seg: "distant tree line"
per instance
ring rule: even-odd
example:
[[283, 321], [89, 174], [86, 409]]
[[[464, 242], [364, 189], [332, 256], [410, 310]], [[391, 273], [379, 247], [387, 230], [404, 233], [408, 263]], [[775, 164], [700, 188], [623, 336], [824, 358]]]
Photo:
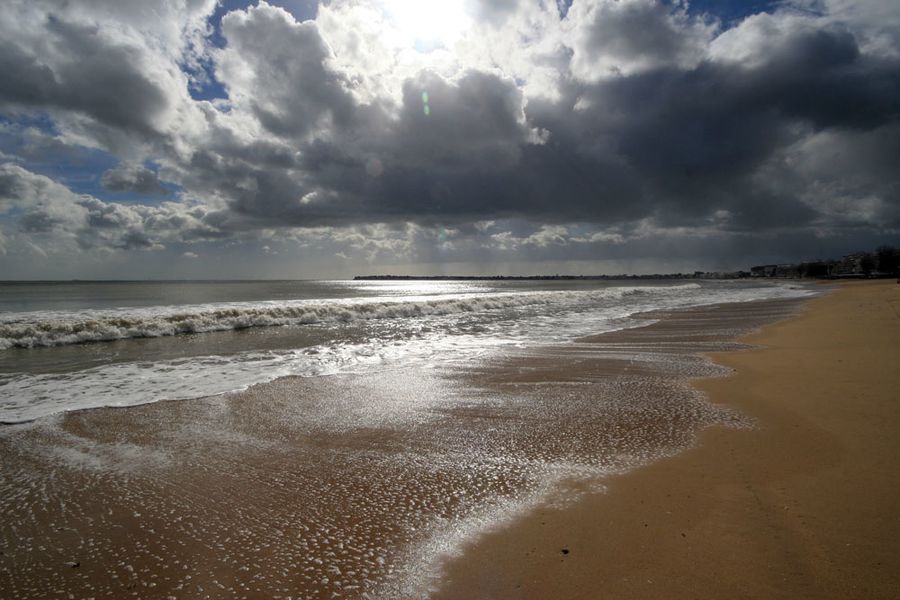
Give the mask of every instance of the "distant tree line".
[[900, 268], [900, 249], [892, 246], [883, 245], [876, 250], [875, 257], [875, 265], [878, 271], [887, 273], [896, 274]]

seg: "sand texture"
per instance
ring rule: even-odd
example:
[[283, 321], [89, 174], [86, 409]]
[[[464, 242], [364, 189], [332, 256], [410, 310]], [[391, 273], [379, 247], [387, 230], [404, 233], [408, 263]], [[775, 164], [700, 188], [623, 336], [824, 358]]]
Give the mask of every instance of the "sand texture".
[[[741, 348], [734, 337], [792, 314], [801, 303], [795, 300], [721, 305], [647, 315], [649, 326], [556, 346], [523, 347], [476, 362], [445, 360], [429, 369], [401, 366], [371, 373], [282, 379], [232, 394], [197, 400], [162, 402], [123, 409], [84, 410], [0, 430], [0, 598], [170, 598], [422, 598], [441, 586], [444, 557], [458, 556], [468, 541], [544, 506], [571, 506], [577, 518], [580, 496], [597, 493], [615, 475], [689, 449], [707, 426], [746, 427], [747, 419], [728, 406], [710, 404], [686, 379], [728, 373], [697, 353]], [[498, 559], [509, 560], [511, 568], [535, 564], [505, 547], [488, 558], [475, 552], [501, 593], [506, 579], [492, 577]], [[556, 561], [561, 543], [541, 534], [534, 546]], [[547, 586], [533, 591], [554, 598], [556, 570], [542, 566]], [[599, 525], [601, 512], [591, 511], [570, 523]]]
[[737, 370], [732, 377], [701, 379], [694, 383], [716, 403], [733, 407], [757, 421], [753, 429], [707, 428], [692, 449], [608, 481], [608, 493], [588, 495], [566, 509], [541, 508], [469, 545], [461, 558], [446, 565], [444, 584], [436, 598], [696, 598], [900, 598], [900, 314], [900, 286], [892, 282], [860, 282], [839, 286], [836, 292], [809, 302], [799, 316], [779, 322], [741, 340], [757, 347], [747, 351], [710, 353], [715, 362]]

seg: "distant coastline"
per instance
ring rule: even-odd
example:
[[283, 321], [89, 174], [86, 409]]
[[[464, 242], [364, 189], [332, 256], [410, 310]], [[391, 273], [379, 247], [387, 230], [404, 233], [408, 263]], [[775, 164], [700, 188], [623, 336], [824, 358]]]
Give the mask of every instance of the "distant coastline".
[[817, 260], [795, 263], [769, 264], [752, 266], [749, 270], [725, 271], [695, 271], [690, 273], [595, 275], [559, 275], [507, 276], [502, 275], [484, 276], [440, 275], [417, 276], [407, 275], [357, 275], [353, 279], [359, 281], [469, 280], [514, 281], [559, 280], [563, 281], [580, 280], [664, 280], [765, 278], [794, 279], [897, 278], [900, 283], [900, 249], [892, 246], [881, 246], [872, 252], [857, 252], [845, 255], [841, 259]]
[[509, 276], [498, 275], [488, 276], [436, 275], [426, 276], [398, 275], [357, 275], [352, 279], [358, 281], [412, 281], [421, 280], [428, 281], [463, 280], [502, 281], [519, 281], [558, 280], [562, 281], [581, 280], [629, 280], [640, 279], [653, 280], [676, 279], [729, 279], [742, 277], [750, 275], [740, 275], [736, 273], [697, 273], [695, 274], [665, 274], [631, 275], [622, 274], [618, 275], [553, 275]]

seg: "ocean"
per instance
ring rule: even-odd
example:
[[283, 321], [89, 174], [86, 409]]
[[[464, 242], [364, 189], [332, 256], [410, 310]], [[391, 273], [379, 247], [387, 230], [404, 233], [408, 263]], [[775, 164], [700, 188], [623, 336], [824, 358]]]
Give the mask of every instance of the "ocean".
[[815, 293], [811, 287], [792, 282], [722, 281], [362, 281], [0, 282], [0, 423], [18, 423], [77, 409], [130, 406], [165, 400], [198, 398], [231, 392], [286, 376], [313, 377], [414, 365], [425, 367], [477, 360], [506, 349], [566, 343], [583, 336], [647, 324], [633, 316], [642, 312], [721, 303], [806, 297]]
[[443, 569], [473, 541], [540, 506], [563, 507], [585, 494], [601, 493], [610, 477], [688, 449], [704, 426], [753, 427], [752, 421], [729, 407], [708, 402], [688, 379], [728, 374], [700, 354], [742, 347], [735, 337], [790, 314], [822, 288], [794, 281], [374, 281], [3, 283], [0, 287], [0, 468], [0, 597], [146, 597], [419, 598], [441, 589]]

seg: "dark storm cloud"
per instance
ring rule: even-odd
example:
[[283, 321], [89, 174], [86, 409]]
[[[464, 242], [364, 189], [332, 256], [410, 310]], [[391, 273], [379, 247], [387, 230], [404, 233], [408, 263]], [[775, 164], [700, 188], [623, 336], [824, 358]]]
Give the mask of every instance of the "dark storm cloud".
[[[303, 151], [303, 185], [285, 171], [254, 173], [255, 186], [250, 193], [240, 192], [234, 206], [244, 214], [275, 218], [298, 226], [392, 220], [431, 222], [518, 216], [549, 222], [585, 221], [609, 224], [653, 215], [678, 225], [720, 209], [732, 212], [730, 226], [737, 229], [801, 226], [815, 220], [816, 212], [798, 199], [795, 184], [761, 188], [753, 177], [779, 150], [797, 140], [797, 128], [868, 128], [891, 121], [894, 108], [868, 90], [896, 86], [895, 70], [839, 61], [835, 65], [804, 65], [795, 81], [766, 75], [767, 65], [736, 77], [730, 68], [706, 63], [690, 71], [664, 69], [583, 88], [578, 95], [592, 106], [575, 112], [561, 102], [528, 110], [528, 123], [550, 133], [545, 141], [530, 139], [528, 126], [517, 117], [516, 103], [503, 101], [504, 95], [480, 90], [472, 95], [435, 82], [406, 82], [402, 115], [389, 144], [371, 146], [384, 171], [374, 178], [366, 173], [365, 158], [321, 142]], [[798, 103], [805, 89], [828, 89], [842, 82], [853, 83], [838, 96], [827, 94]], [[424, 116], [420, 90], [431, 88], [432, 113]], [[306, 204], [300, 198], [313, 192]], [[866, 116], [851, 116], [860, 109]]]
[[[213, 154], [195, 154], [191, 171], [195, 174], [210, 169], [205, 179], [230, 196], [230, 204], [237, 213], [271, 224], [306, 226], [366, 222], [469, 217], [487, 210], [504, 210], [496, 204], [518, 200], [508, 192], [524, 147], [540, 142], [537, 132], [526, 125], [522, 95], [513, 82], [491, 74], [470, 71], [453, 83], [427, 71], [404, 83], [402, 106], [390, 129], [384, 132], [369, 126], [361, 131], [368, 135], [358, 137], [359, 129], [346, 132], [353, 142], [315, 140], [301, 147], [297, 161], [273, 146], [252, 155], [223, 148]], [[483, 206], [484, 195], [495, 189], [494, 209]], [[361, 106], [354, 118], [359, 120], [366, 110]], [[372, 172], [371, 161], [378, 161], [378, 172]]]
[[[386, 241], [363, 244], [369, 255], [429, 256], [443, 243], [426, 232], [447, 226], [473, 247], [505, 248], [532, 256], [588, 258], [599, 253], [645, 252], [655, 239], [703, 238], [694, 248], [726, 247], [738, 253], [754, 235], [789, 249], [785, 231], [800, 231], [811, 240], [892, 233], [900, 226], [900, 62], [895, 25], [864, 10], [843, 12], [826, 1], [820, 15], [783, 8], [748, 18], [726, 30], [716, 19], [650, 0], [576, 0], [563, 18], [553, 3], [468, 2], [479, 22], [457, 52], [410, 56], [411, 48], [385, 50], [380, 12], [353, 0], [336, 0], [320, 9], [321, 20], [297, 22], [288, 12], [263, 2], [223, 16], [218, 47], [203, 46], [201, 19], [214, 5], [166, 5], [168, 21], [195, 22], [191, 28], [150, 23], [140, 2], [53, 11], [52, 4], [14, 3], [22, 24], [0, 21], [0, 110], [12, 113], [49, 111], [64, 143], [108, 150], [123, 161], [101, 177], [105, 190], [162, 196], [170, 183], [180, 191], [161, 206], [122, 205], [72, 194], [63, 186], [8, 164], [0, 185], [0, 206], [21, 233], [64, 233], [85, 248], [157, 248], [166, 244], [259, 235], [319, 235], [312, 228], [372, 229]], [[188, 71], [207, 65], [229, 96], [210, 103], [188, 97]], [[493, 220], [530, 225], [531, 231], [493, 230], [473, 223]], [[333, 236], [352, 246], [358, 233]], [[597, 237], [569, 228], [573, 223], [589, 229]]]
[[7, 42], [0, 43], [0, 69], [4, 74], [0, 79], [0, 102], [17, 107], [61, 109], [85, 114], [106, 125], [147, 136], [157, 133], [155, 121], [167, 107], [167, 96], [158, 86], [136, 68], [140, 62], [139, 51], [125, 45], [112, 43], [104, 43], [97, 28], [68, 23], [49, 17], [44, 28], [48, 51], [59, 59], [52, 69], [27, 50]]
[[424, 72], [403, 84], [403, 102], [395, 128], [395, 135], [387, 141], [386, 150], [393, 150], [394, 158], [405, 165], [426, 166], [430, 165], [449, 170], [455, 169], [485, 171], [507, 167], [517, 162], [522, 146], [533, 142], [536, 134], [530, 130], [525, 121], [522, 95], [512, 80], [500, 78], [496, 75], [469, 70], [452, 83], [432, 73]]
[[576, 118], [599, 134], [615, 140], [617, 151], [652, 195], [654, 208], [671, 218], [691, 218], [715, 209], [731, 210], [742, 227], [763, 228], [770, 226], [801, 225], [815, 218], [814, 210], [800, 204], [794, 186], [779, 187], [779, 181], [763, 188], [753, 177], [776, 154], [812, 131], [856, 129], [869, 130], [895, 123], [900, 109], [900, 62], [862, 57], [853, 37], [843, 29], [799, 33], [754, 66], [705, 61], [691, 69], [666, 68], [607, 81], [576, 91], [589, 106]]
[[575, 25], [574, 66], [577, 72], [590, 77], [607, 75], [611, 73], [624, 73], [667, 65], [678, 65], [693, 59], [701, 54], [706, 43], [709, 29], [703, 21], [688, 18], [685, 12], [652, 0], [636, 0], [629, 2], [576, 2], [567, 19]]
[[[775, 32], [768, 41], [773, 48], [752, 61], [729, 61], [710, 56], [687, 66], [676, 59], [694, 50], [699, 25], [650, 1], [622, 5], [599, 5], [587, 27], [591, 34], [573, 54], [591, 60], [615, 56], [603, 43], [640, 62], [641, 70], [597, 80], [567, 79], [555, 100], [525, 99], [513, 81], [494, 74], [471, 70], [451, 80], [427, 71], [405, 80], [396, 117], [387, 120], [384, 109], [353, 100], [338, 77], [324, 67], [329, 57], [313, 24], [290, 24], [276, 10], [242, 12], [230, 34], [241, 37], [261, 26], [268, 32], [267, 45], [256, 49], [235, 43], [247, 65], [281, 64], [284, 47], [304, 47], [307, 55], [295, 65], [253, 74], [253, 81], [262, 81], [256, 103], [265, 102], [280, 120], [262, 116], [262, 125], [296, 141], [297, 156], [273, 168], [273, 156], [247, 157], [243, 148], [221, 149], [214, 173], [234, 212], [260, 224], [304, 227], [375, 222], [454, 223], [469, 220], [518, 217], [544, 222], [593, 222], [604, 226], [651, 217], [671, 226], [689, 225], [720, 210], [729, 213], [718, 225], [736, 231], [810, 225], [823, 215], [801, 198], [796, 181], [759, 181], [761, 170], [804, 136], [827, 129], [875, 129], [897, 121], [900, 69], [897, 59], [864, 55], [851, 31], [840, 24]], [[627, 41], [655, 28], [669, 32], [631, 50]], [[326, 117], [333, 120], [325, 135], [315, 135], [314, 127]], [[617, 39], [603, 34], [614, 25]], [[377, 160], [377, 174], [366, 168]]]

